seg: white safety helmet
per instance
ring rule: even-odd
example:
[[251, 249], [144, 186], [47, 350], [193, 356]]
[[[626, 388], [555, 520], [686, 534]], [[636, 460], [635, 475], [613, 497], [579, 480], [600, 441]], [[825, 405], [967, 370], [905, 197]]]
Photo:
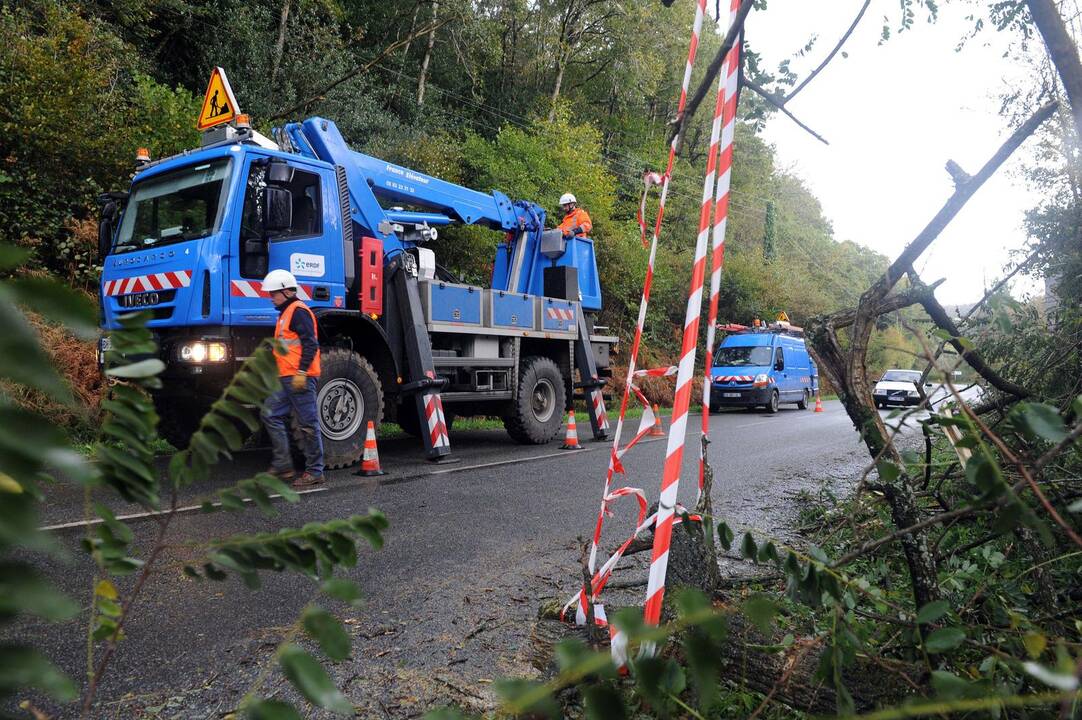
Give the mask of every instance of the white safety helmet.
[[570, 193], [564, 193], [559, 200], [559, 205], [564, 205], [570, 203], [577, 203], [576, 197]]
[[294, 275], [289, 271], [282, 269], [276, 269], [269, 272], [264, 279], [261, 288], [263, 292], [272, 292], [287, 289], [297, 289], [298, 283]]

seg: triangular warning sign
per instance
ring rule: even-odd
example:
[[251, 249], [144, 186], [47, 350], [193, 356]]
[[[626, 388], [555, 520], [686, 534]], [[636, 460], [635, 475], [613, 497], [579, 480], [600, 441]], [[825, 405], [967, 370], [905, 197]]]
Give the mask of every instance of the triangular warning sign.
[[204, 130], [233, 120], [240, 112], [224, 70], [220, 67], [215, 67], [212, 72], [199, 116], [197, 120], [197, 129]]

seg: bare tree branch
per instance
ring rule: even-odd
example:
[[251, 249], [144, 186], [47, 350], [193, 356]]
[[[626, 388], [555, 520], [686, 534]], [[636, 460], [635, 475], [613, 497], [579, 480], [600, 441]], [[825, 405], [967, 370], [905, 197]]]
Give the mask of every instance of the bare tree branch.
[[787, 116], [800, 127], [821, 142], [829, 146], [829, 142], [798, 119], [784, 106], [788, 99], [779, 99], [767, 92], [757, 84], [745, 76], [744, 85], [750, 89]]
[[386, 47], [375, 57], [328, 84], [306, 99], [284, 110], [278, 112], [267, 118], [271, 121], [285, 118], [297, 112], [324, 98], [326, 94], [341, 84], [367, 71], [401, 46], [409, 44], [413, 39], [432, 32], [451, 21], [450, 17], [420, 29]]
[[835, 46], [822, 62], [801, 82], [786, 96], [782, 102], [783, 104], [787, 103], [795, 96], [813, 79], [819, 74], [834, 57], [845, 43], [858, 25], [870, 4], [871, 0], [866, 0], [855, 18], [845, 33]]

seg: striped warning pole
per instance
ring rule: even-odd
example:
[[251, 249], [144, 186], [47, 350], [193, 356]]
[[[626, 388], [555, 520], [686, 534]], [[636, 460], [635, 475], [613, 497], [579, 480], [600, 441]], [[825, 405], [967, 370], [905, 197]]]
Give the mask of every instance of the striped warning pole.
[[[658, 210], [654, 225], [643, 289], [620, 410], [617, 420], [601, 504], [593, 537], [589, 560], [589, 570], [591, 574], [595, 573], [598, 548], [607, 504], [606, 499], [610, 496], [612, 480], [618, 460], [618, 455], [624, 418], [629, 400], [651, 289], [657, 247], [676, 150], [676, 138], [671, 144], [666, 170], [663, 178]], [[684, 111], [706, 6], [706, 0], [698, 0], [678, 106], [678, 114]], [[648, 188], [651, 181], [649, 172], [645, 179]]]
[[[659, 624], [664, 594], [666, 572], [684, 448], [691, 392], [694, 382], [696, 353], [701, 311], [706, 259], [706, 249], [711, 223], [716, 166], [719, 120], [722, 110], [723, 98], [720, 92], [716, 105], [711, 152], [708, 153], [702, 196], [699, 230], [696, 241], [674, 400], [660, 493], [644, 613], [644, 620], [647, 625]], [[654, 650], [653, 644], [644, 644], [643, 652], [650, 655]]]
[[[719, 75], [718, 101], [723, 104], [720, 116], [715, 112], [711, 138], [711, 157], [716, 151], [713, 145], [718, 142], [718, 132], [721, 127], [715, 193], [714, 222], [711, 241], [712, 253], [709, 308], [707, 321], [702, 400], [702, 434], [709, 437], [709, 424], [711, 381], [710, 374], [714, 348], [721, 274], [724, 255], [724, 240], [727, 221], [733, 152], [741, 44], [738, 40], [727, 55]], [[705, 444], [700, 443], [699, 484], [699, 495], [702, 491], [705, 474]], [[729, 27], [734, 22], [740, 4], [739, 0], [731, 0]]]

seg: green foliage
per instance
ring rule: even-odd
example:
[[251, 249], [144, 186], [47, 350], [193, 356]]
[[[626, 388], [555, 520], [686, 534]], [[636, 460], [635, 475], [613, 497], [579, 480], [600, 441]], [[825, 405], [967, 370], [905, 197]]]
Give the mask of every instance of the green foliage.
[[162, 87], [146, 74], [137, 53], [116, 36], [105, 22], [83, 16], [70, 6], [37, 0], [30, 3], [0, 6], [0, 93], [6, 100], [0, 107], [0, 155], [6, 159], [0, 182], [0, 242], [27, 244], [35, 249], [36, 262], [78, 285], [89, 286], [96, 278], [94, 247], [79, 243], [75, 226], [91, 215], [97, 193], [120, 184], [133, 161], [136, 146], [150, 146], [162, 154], [190, 147], [195, 137], [191, 121], [196, 100], [188, 90]]
[[[124, 500], [159, 512], [164, 492], [176, 508], [176, 490], [205, 477], [213, 465], [241, 446], [244, 432], [258, 428], [255, 407], [277, 383], [277, 370], [268, 344], [253, 354], [202, 422], [191, 449], [176, 453], [169, 466], [168, 483], [163, 486], [151, 449], [157, 445], [157, 416], [146, 392], [161, 386], [157, 376], [163, 369], [145, 314], [122, 317], [121, 328], [110, 335], [112, 349], [105, 355], [105, 373], [117, 381], [104, 405], [103, 441], [96, 446], [93, 467], [71, 449], [64, 434], [37, 415], [0, 404], [0, 424], [20, 431], [0, 434], [0, 602], [0, 625], [30, 614], [52, 621], [68, 620], [78, 613], [78, 605], [56, 591], [28, 561], [7, 557], [12, 550], [53, 551], [53, 546], [37, 531], [36, 504], [42, 497], [37, 485], [48, 467], [91, 489], [106, 488]], [[355, 604], [361, 592], [353, 582], [333, 576], [336, 570], [357, 565], [357, 537], [376, 549], [382, 546], [386, 517], [372, 509], [368, 514], [267, 533], [208, 541], [202, 567], [184, 567], [187, 577], [220, 581], [235, 573], [248, 587], [259, 588], [261, 571], [292, 571], [315, 580], [328, 597]], [[92, 503], [97, 518], [80, 544], [98, 566], [88, 618], [90, 682], [84, 704], [93, 707], [93, 692], [124, 637], [123, 628], [146, 577], [158, 559], [173, 510], [165, 510], [159, 536], [151, 548], [134, 548], [134, 532], [102, 502]], [[31, 646], [3, 643], [0, 647], [0, 700], [28, 687], [42, 690], [63, 703], [77, 698], [76, 686]], [[0, 281], [0, 299], [6, 300], [10, 324], [18, 329], [25, 320], [20, 303], [68, 324], [75, 331], [85, 331], [89, 321], [82, 297], [54, 289], [48, 282]], [[352, 714], [352, 707], [317, 660], [294, 643], [284, 642], [277, 656], [284, 674], [310, 703], [340, 714]], [[0, 381], [27, 384], [62, 396], [63, 389], [47, 359], [26, 372], [17, 363], [40, 352], [32, 332], [7, 334], [9, 354], [0, 356]], [[327, 611], [311, 604], [296, 622], [331, 662], [349, 658], [352, 642], [344, 626]], [[272, 492], [295, 503], [299, 495], [271, 475], [261, 474], [216, 493], [222, 508], [243, 510], [246, 498], [266, 513], [272, 513]], [[296, 718], [296, 711], [281, 702], [259, 700], [255, 687], [243, 707], [249, 718]], [[135, 573], [140, 577], [123, 595], [112, 579]], [[18, 261], [18, 254], [3, 250], [0, 257]]]

